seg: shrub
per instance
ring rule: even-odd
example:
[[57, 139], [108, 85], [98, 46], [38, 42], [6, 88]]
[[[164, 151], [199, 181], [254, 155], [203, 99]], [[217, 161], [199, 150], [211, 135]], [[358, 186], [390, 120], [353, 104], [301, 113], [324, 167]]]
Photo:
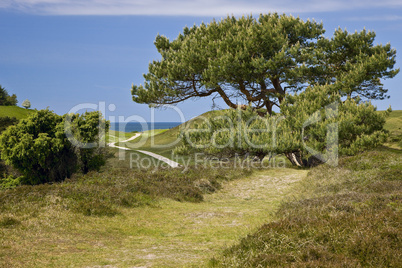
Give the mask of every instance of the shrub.
[[47, 182], [61, 181], [68, 177], [75, 171], [76, 159], [72, 146], [64, 135], [63, 118], [48, 110], [42, 110], [36, 112], [26, 119], [21, 120], [19, 124], [8, 128], [0, 137], [0, 141], [1, 157], [8, 165], [12, 165], [24, 175], [25, 183], [32, 184]]
[[[20, 181], [27, 184], [35, 184], [61, 181], [71, 176], [79, 167], [86, 171], [93, 169], [97, 169], [106, 162], [104, 158], [96, 148], [85, 150], [70, 142], [71, 137], [67, 137], [65, 130], [65, 126], [66, 116], [60, 116], [46, 109], [35, 112], [26, 119], [21, 120], [17, 125], [9, 127], [0, 137], [0, 144], [1, 156], [7, 165], [11, 165], [21, 172], [25, 178]], [[98, 132], [94, 119], [96, 117], [98, 123], [100, 114], [97, 111], [80, 116], [76, 115], [73, 119], [72, 124], [80, 137], [84, 137], [84, 142], [96, 141], [95, 137]]]
[[101, 166], [105, 165], [108, 155], [105, 140], [105, 132], [109, 129], [110, 123], [102, 118], [101, 112], [95, 111], [93, 112], [86, 112], [83, 114], [77, 114], [65, 115], [65, 129], [68, 134], [68, 138], [74, 147], [74, 150], [78, 160], [78, 165], [81, 171], [85, 174], [92, 170], [99, 170]]
[[[14, 118], [16, 117], [10, 117], [6, 116], [4, 117], [0, 117], [0, 134], [10, 126], [15, 124], [18, 123], [18, 119]], [[0, 178], [8, 174], [9, 173], [8, 171], [9, 167], [5, 165], [5, 163], [4, 162], [0, 160]]]

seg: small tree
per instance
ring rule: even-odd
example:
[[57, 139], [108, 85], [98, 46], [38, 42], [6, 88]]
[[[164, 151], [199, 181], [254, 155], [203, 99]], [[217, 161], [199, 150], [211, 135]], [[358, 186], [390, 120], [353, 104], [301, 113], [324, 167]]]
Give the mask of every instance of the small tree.
[[[229, 107], [245, 109], [249, 107], [261, 116], [272, 115], [274, 105], [282, 111], [287, 105], [301, 108], [286, 116], [288, 121], [292, 117], [300, 119], [306, 116], [305, 112], [309, 104], [299, 105], [285, 102], [289, 95], [313, 89], [319, 89], [318, 85], [326, 89], [327, 98], [334, 94], [340, 99], [364, 98], [369, 100], [387, 98], [387, 90], [380, 80], [392, 78], [399, 73], [399, 69], [395, 68], [396, 58], [396, 50], [389, 45], [374, 45], [375, 32], [364, 31], [352, 33], [338, 29], [331, 38], [325, 38], [323, 24], [317, 22], [274, 13], [275, 14], [261, 14], [257, 19], [250, 16], [238, 18], [232, 17], [190, 28], [185, 27], [182, 33], [174, 40], [158, 35], [154, 43], [161, 56], [161, 60], [156, 60], [149, 64], [149, 72], [144, 75], [145, 80], [144, 85], [133, 85], [131, 91], [133, 101], [161, 107], [166, 104], [175, 104], [190, 99], [205, 97], [221, 98]], [[299, 151], [285, 153], [291, 162], [301, 157]], [[293, 136], [292, 133], [283, 132], [277, 135]], [[237, 100], [241, 100], [249, 105], [239, 105]], [[312, 96], [311, 101], [317, 101]]]
[[25, 108], [28, 109], [31, 107], [31, 104], [29, 100], [27, 99], [26, 100], [25, 99], [21, 105]]

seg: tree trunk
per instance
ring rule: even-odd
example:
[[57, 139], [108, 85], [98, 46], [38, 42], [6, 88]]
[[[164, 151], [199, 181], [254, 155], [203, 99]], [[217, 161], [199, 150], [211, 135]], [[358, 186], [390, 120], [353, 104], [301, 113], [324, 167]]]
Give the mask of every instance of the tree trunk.
[[292, 164], [297, 166], [302, 167], [306, 166], [303, 160], [300, 152], [296, 151], [295, 152], [285, 153], [285, 156], [289, 159]]

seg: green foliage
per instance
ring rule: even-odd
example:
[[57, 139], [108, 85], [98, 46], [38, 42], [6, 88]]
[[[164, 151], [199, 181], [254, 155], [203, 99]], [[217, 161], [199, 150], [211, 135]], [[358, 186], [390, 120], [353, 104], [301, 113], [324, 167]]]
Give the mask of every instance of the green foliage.
[[358, 156], [343, 158], [339, 167], [332, 167], [323, 165], [311, 170], [304, 184], [298, 187], [298, 192], [310, 197], [296, 201], [284, 203], [277, 213], [277, 220], [266, 224], [256, 232], [242, 239], [240, 243], [228, 249], [219, 257], [210, 261], [212, 267], [274, 267], [281, 266], [304, 267], [336, 267], [340, 266], [351, 267], [398, 267], [400, 262], [401, 234], [402, 183], [400, 175], [402, 170], [401, 151], [385, 149], [362, 153]]
[[14, 188], [23, 184], [24, 182], [25, 181], [23, 176], [17, 177], [12, 176], [14, 175], [9, 175], [6, 177], [5, 178], [3, 174], [3, 178], [0, 178], [0, 189], [9, 189]]
[[21, 105], [25, 108], [28, 109], [31, 107], [31, 104], [29, 100], [27, 99], [23, 101]]
[[194, 151], [200, 151], [207, 154], [220, 156], [251, 155], [262, 159], [271, 153], [280, 154], [285, 154], [293, 164], [301, 166], [312, 165], [312, 161], [335, 161], [338, 155], [352, 155], [377, 146], [385, 141], [387, 136], [383, 128], [387, 113], [378, 113], [370, 103], [359, 103], [358, 100], [350, 99], [343, 101], [338, 93], [332, 93], [334, 85], [309, 87], [299, 94], [287, 95], [281, 106], [282, 114], [274, 116], [259, 116], [250, 106], [245, 110], [227, 110], [223, 115], [210, 118], [204, 118], [203, 122], [196, 124], [191, 128], [184, 129], [181, 133], [183, 144], [174, 151], [178, 154], [187, 154]]
[[281, 116], [261, 117], [250, 107], [245, 110], [238, 109], [236, 110], [226, 110], [221, 115], [210, 117], [199, 117], [197, 122], [191, 125], [189, 123], [186, 128], [182, 129], [180, 134], [183, 144], [173, 151], [177, 154], [187, 154], [195, 151], [202, 152], [208, 155], [214, 155], [221, 158], [225, 157], [244, 156], [246, 155], [255, 156], [261, 159], [272, 152], [276, 152], [275, 133], [276, 124], [281, 120]]
[[238, 18], [228, 17], [219, 22], [213, 21], [207, 25], [203, 24], [189, 28], [185, 27], [182, 33], [173, 41], [159, 34], [156, 38], [155, 45], [162, 57], [162, 61], [155, 61], [149, 65], [149, 73], [145, 75], [145, 86], [132, 86], [133, 100], [140, 103], [150, 103], [158, 105], [176, 103], [189, 98], [203, 97], [213, 95], [220, 95], [227, 104], [233, 108], [237, 107], [235, 99], [239, 97], [254, 103], [259, 108], [264, 107], [270, 111], [274, 102], [277, 98], [276, 93], [283, 94], [285, 90], [281, 87], [279, 77], [283, 77], [288, 85], [295, 86], [306, 79], [302, 74], [305, 67], [302, 63], [313, 60], [313, 55], [309, 54], [313, 40], [321, 36], [324, 32], [322, 25], [313, 21], [304, 22], [300, 19], [290, 16], [274, 14], [262, 14], [257, 20], [251, 16]]
[[[7, 117], [0, 117], [0, 134], [10, 126], [15, 124], [19, 121], [14, 117], [10, 117], [6, 116]], [[7, 176], [9, 172], [8, 168], [2, 160], [0, 160], [0, 181], [1, 179], [1, 178]], [[3, 184], [3, 183], [7, 185], [6, 187], [9, 187], [9, 182], [7, 181], [1, 181], [1, 184]], [[14, 185], [12, 182], [11, 185]]]
[[[165, 37], [157, 35], [155, 45], [162, 57], [161, 61], [155, 61], [149, 65], [149, 73], [144, 75], [146, 84], [132, 87], [132, 95], [135, 102], [155, 105], [174, 104], [190, 98], [213, 96], [220, 96], [230, 108], [251, 109], [240, 116], [240, 122], [233, 121], [236, 111], [200, 125], [197, 129], [208, 128], [207, 132], [200, 131], [189, 134], [193, 140], [186, 141], [176, 152], [189, 153], [190, 142], [198, 150], [217, 155], [252, 154], [261, 159], [269, 152], [284, 153], [293, 164], [300, 166], [329, 160], [340, 153], [351, 155], [367, 148], [375, 146], [384, 141], [386, 135], [382, 129], [384, 121], [371, 104], [362, 104], [360, 99], [383, 99], [388, 97], [380, 79], [393, 78], [400, 70], [395, 68], [396, 51], [389, 45], [374, 45], [375, 33], [364, 30], [351, 34], [338, 28], [330, 39], [323, 37], [323, 25], [312, 21], [303, 21], [299, 18], [275, 14], [261, 14], [257, 20], [251, 16], [238, 18], [228, 17], [220, 21], [184, 29], [182, 34], [172, 41]], [[272, 113], [273, 105], [280, 107], [284, 121]], [[323, 108], [336, 102], [339, 107], [333, 111]], [[248, 121], [256, 115], [251, 110], [265, 119]], [[244, 100], [249, 106], [237, 104], [238, 99]], [[275, 125], [278, 139], [269, 128]], [[265, 125], [266, 131], [253, 131]], [[336, 127], [341, 135], [334, 131], [326, 131]], [[327, 146], [339, 142], [341, 147]], [[245, 128], [253, 132], [242, 133]], [[306, 150], [306, 145], [316, 151]], [[243, 137], [234, 135], [241, 132]], [[273, 118], [265, 118], [266, 113]]]
[[257, 20], [251, 16], [238, 18], [229, 17], [190, 28], [185, 27], [182, 33], [172, 42], [166, 37], [157, 35], [155, 45], [161, 55], [161, 60], [152, 62], [149, 66], [149, 73], [144, 75], [145, 81], [144, 85], [132, 85], [132, 95], [135, 102], [156, 105], [173, 104], [192, 98], [211, 96], [220, 96], [230, 108], [238, 108], [237, 100], [241, 99], [256, 109], [264, 108], [271, 115], [273, 105], [279, 106], [286, 94], [304, 89], [310, 85], [338, 84], [336, 91], [342, 96], [354, 97], [358, 96], [370, 99], [385, 99], [387, 91], [380, 80], [394, 77], [400, 70], [394, 68], [396, 52], [390, 45], [374, 45], [375, 33], [364, 30], [353, 34], [338, 29], [330, 39], [324, 37], [323, 25], [314, 21], [305, 21], [291, 16], [274, 14], [261, 14]]
[[18, 101], [17, 100], [17, 96], [14, 94], [10, 96], [5, 88], [3, 88], [0, 84], [0, 106], [14, 106], [16, 105]]
[[[98, 141], [97, 137], [100, 114], [98, 112], [86, 113], [83, 115], [74, 115], [70, 125], [77, 135], [66, 136], [66, 130], [71, 128], [66, 127], [66, 116], [60, 116], [48, 110], [41, 110], [35, 112], [26, 119], [21, 120], [18, 124], [10, 127], [0, 135], [0, 144], [1, 156], [7, 165], [11, 165], [23, 174], [23, 179], [20, 179], [21, 183], [26, 184], [35, 184], [61, 181], [69, 177], [79, 168], [86, 172], [93, 169], [97, 169], [105, 163], [105, 157], [101, 149], [91, 148], [87, 150], [78, 146], [80, 144], [72, 144], [70, 140], [75, 141], [80, 140], [85, 144]], [[103, 119], [102, 124], [106, 124]]]
[[393, 69], [396, 62], [396, 50], [392, 49], [390, 44], [384, 45], [374, 45], [374, 41], [376, 34], [373, 32], [364, 30], [360, 32], [350, 33], [346, 30], [338, 28], [331, 39], [320, 39], [318, 42], [319, 47], [322, 47], [325, 65], [321, 66], [323, 73], [317, 76], [319, 79], [323, 79], [320, 83], [333, 83], [339, 80], [343, 81], [342, 85], [339, 89], [340, 94], [343, 96], [355, 97], [354, 96], [364, 97], [368, 99], [381, 99], [390, 98], [386, 94], [388, 90], [384, 89], [380, 79], [393, 78], [399, 71], [399, 69]]
[[334, 161], [333, 157], [345, 155], [354, 155], [365, 150], [375, 147], [385, 142], [388, 133], [383, 129], [385, 123], [385, 119], [389, 112], [381, 113], [376, 112], [376, 108], [370, 102], [360, 102], [359, 99], [353, 99], [349, 98], [343, 101], [340, 94], [333, 90], [339, 85], [333, 84], [334, 85], [317, 86], [307, 88], [304, 92], [291, 96], [287, 96], [281, 106], [281, 113], [286, 118], [279, 123], [278, 132], [278, 151], [288, 155], [293, 154], [293, 162], [292, 157], [288, 157], [294, 164], [304, 166], [309, 156], [311, 161], [320, 154], [319, 160], [324, 162], [329, 161]]
[[108, 155], [105, 145], [105, 133], [109, 130], [110, 122], [103, 119], [101, 113], [97, 111], [93, 112], [86, 112], [83, 114], [74, 114], [65, 116], [66, 121], [65, 128], [66, 131], [70, 131], [71, 135], [69, 138], [75, 148], [76, 155], [78, 156], [79, 165], [82, 172], [86, 173], [92, 170], [98, 170], [105, 164]]
[[42, 110], [36, 112], [26, 119], [21, 120], [18, 125], [9, 127], [0, 137], [0, 142], [1, 156], [7, 165], [12, 165], [24, 175], [25, 179], [24, 183], [35, 184], [46, 182], [60, 181], [70, 176], [75, 170], [75, 155], [70, 144], [64, 134], [64, 126], [63, 118], [48, 110]]
[[0, 134], [10, 126], [16, 124], [18, 121], [19, 120], [14, 117], [13, 117], [4, 116], [0, 117]]

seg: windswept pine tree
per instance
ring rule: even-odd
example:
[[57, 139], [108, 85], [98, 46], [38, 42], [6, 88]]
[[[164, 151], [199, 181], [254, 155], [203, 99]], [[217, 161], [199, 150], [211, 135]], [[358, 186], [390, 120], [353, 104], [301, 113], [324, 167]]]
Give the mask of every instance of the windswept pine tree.
[[[251, 16], [238, 18], [232, 17], [190, 28], [185, 27], [182, 34], [172, 41], [166, 37], [157, 35], [155, 45], [162, 58], [149, 64], [149, 73], [144, 75], [145, 81], [144, 85], [133, 85], [131, 91], [134, 102], [158, 106], [178, 103], [188, 99], [206, 97], [221, 98], [231, 109], [249, 109], [263, 117], [274, 115], [273, 108], [277, 107], [287, 120], [295, 120], [288, 130], [279, 134], [288, 137], [286, 155], [293, 164], [303, 165], [300, 147], [289, 140], [298, 139], [300, 144], [304, 140], [294, 128], [304, 124], [302, 120], [314, 115], [310, 108], [322, 109], [326, 102], [323, 98], [333, 99], [348, 111], [370, 106], [359, 102], [369, 100], [381, 100], [389, 97], [381, 79], [393, 78], [400, 70], [394, 68], [396, 52], [390, 45], [374, 45], [375, 33], [364, 30], [360, 32], [350, 33], [346, 30], [337, 29], [331, 38], [324, 37], [324, 28], [322, 23], [273, 13], [260, 15], [257, 19]], [[352, 135], [351, 144], [365, 135], [372, 135], [377, 129], [377, 121], [371, 122], [362, 120], [361, 124], [374, 124], [373, 132], [367, 132], [363, 128]], [[245, 104], [238, 104], [239, 99]], [[269, 145], [269, 139], [264, 142]]]

